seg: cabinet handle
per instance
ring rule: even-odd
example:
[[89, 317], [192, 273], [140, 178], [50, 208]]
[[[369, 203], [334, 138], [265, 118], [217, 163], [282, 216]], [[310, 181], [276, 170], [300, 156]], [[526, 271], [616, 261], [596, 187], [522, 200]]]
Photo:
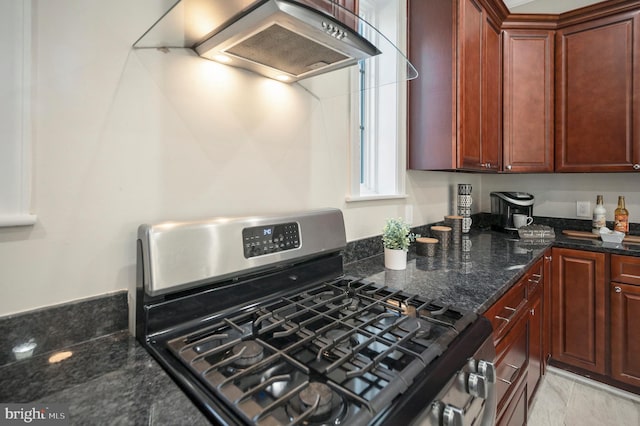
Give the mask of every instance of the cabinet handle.
[[506, 321], [504, 322], [509, 323], [511, 319], [500, 316], [496, 315], [495, 318], [501, 320]]
[[539, 284], [541, 280], [542, 276], [539, 274], [532, 274], [530, 278], [529, 277], [528, 282], [535, 284]]
[[531, 316], [535, 316], [535, 310], [533, 307], [530, 311]]
[[614, 289], [616, 293], [621, 293], [622, 291], [622, 290], [619, 286], [615, 286]]
[[640, 170], [640, 164], [634, 164], [633, 167], [634, 170]]
[[495, 318], [506, 322], [507, 324], [510, 323], [511, 320], [515, 314], [517, 310], [518, 309], [507, 306], [505, 306], [502, 308], [512, 312], [512, 314], [507, 318], [502, 316], [496, 315], [495, 314]]
[[548, 261], [552, 261], [552, 257], [550, 256], [544, 256], [544, 259]]
[[510, 171], [511, 169], [512, 171], [512, 165], [508, 165], [507, 164], [506, 169]]
[[498, 381], [499, 380], [509, 385], [510, 385], [514, 382], [518, 375], [520, 368], [512, 364], [506, 363], [505, 365], [514, 369], [514, 371], [511, 376], [509, 380], [498, 377]]

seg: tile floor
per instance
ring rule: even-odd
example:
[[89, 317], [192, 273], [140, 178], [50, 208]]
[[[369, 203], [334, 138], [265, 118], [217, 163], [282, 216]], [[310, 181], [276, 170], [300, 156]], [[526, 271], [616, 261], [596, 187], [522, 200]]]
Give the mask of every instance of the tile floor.
[[571, 426], [640, 426], [640, 396], [622, 391], [558, 369], [550, 367], [541, 386], [536, 395], [529, 418], [528, 426], [558, 426], [562, 425]]

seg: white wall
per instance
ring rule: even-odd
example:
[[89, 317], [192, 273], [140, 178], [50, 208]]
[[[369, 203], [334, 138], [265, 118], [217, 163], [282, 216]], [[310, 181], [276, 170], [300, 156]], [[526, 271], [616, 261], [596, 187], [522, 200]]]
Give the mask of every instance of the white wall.
[[593, 174], [580, 173], [576, 174], [535, 174], [513, 175], [485, 175], [482, 180], [482, 202], [480, 210], [490, 212], [491, 208], [489, 195], [491, 191], [508, 191], [512, 190], [531, 193], [535, 196], [534, 215], [541, 216], [571, 218], [576, 218], [576, 201], [590, 201], [592, 210], [595, 206], [597, 194], [603, 195], [608, 220], [612, 221], [619, 194], [625, 196], [625, 202], [630, 214], [630, 222], [640, 222], [640, 173], [633, 173]]
[[407, 184], [409, 199], [346, 204], [348, 136], [345, 97], [320, 102], [296, 85], [290, 86], [198, 58], [184, 49], [163, 53], [155, 50], [133, 51], [130, 46], [164, 11], [162, 1], [33, 0], [33, 74], [33, 212], [39, 216], [34, 227], [0, 228], [0, 316], [129, 288], [135, 279], [135, 241], [138, 224], [163, 220], [266, 213], [333, 206], [344, 210], [349, 241], [380, 233], [385, 217], [405, 215], [405, 204], [414, 205], [414, 223], [439, 220], [452, 209], [448, 187], [460, 180], [476, 184], [480, 178], [446, 173], [410, 173]]
[[[538, 178], [412, 171], [407, 173], [407, 199], [350, 203], [344, 201], [348, 186], [346, 100], [340, 98], [319, 102], [297, 86], [290, 86], [200, 59], [183, 49], [165, 53], [157, 51], [132, 51], [131, 44], [163, 13], [162, 0], [81, 0], [34, 0], [32, 72], [33, 162], [33, 212], [39, 216], [34, 227], [0, 228], [0, 316], [129, 288], [135, 280], [135, 241], [138, 224], [163, 220], [266, 213], [333, 206], [344, 210], [349, 241], [380, 234], [385, 218], [405, 215], [407, 205], [412, 206], [414, 225], [435, 222], [454, 211], [456, 183], [471, 183], [474, 187], [474, 211], [488, 211], [488, 187], [531, 191], [537, 196], [536, 214], [543, 214], [542, 199], [556, 199], [556, 188], [571, 193], [582, 187], [582, 180], [564, 176], [542, 178], [553, 181], [538, 186]], [[612, 180], [614, 193], [625, 181], [637, 182], [637, 175]], [[628, 200], [633, 220], [640, 211], [636, 191], [635, 201]], [[592, 178], [606, 187], [610, 177]], [[589, 191], [587, 200], [596, 199]]]

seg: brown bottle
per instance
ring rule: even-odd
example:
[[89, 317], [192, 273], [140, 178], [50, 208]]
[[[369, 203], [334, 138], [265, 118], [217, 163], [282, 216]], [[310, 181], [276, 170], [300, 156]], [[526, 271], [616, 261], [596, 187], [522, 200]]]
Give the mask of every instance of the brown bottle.
[[618, 201], [618, 205], [615, 211], [614, 215], [614, 230], [626, 233], [630, 232], [629, 231], [628, 215], [629, 215], [628, 211], [625, 207], [625, 200], [624, 196], [619, 196]]

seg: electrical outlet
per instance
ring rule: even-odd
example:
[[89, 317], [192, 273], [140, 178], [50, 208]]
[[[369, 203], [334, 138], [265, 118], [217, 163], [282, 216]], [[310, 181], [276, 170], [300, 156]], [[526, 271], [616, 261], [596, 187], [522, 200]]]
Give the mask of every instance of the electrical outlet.
[[586, 218], [590, 218], [591, 216], [591, 211], [590, 202], [588, 201], [577, 201], [576, 214], [577, 217]]
[[413, 207], [411, 204], [407, 204], [406, 206], [405, 204], [405, 220], [408, 224], [412, 224], [413, 220]]

